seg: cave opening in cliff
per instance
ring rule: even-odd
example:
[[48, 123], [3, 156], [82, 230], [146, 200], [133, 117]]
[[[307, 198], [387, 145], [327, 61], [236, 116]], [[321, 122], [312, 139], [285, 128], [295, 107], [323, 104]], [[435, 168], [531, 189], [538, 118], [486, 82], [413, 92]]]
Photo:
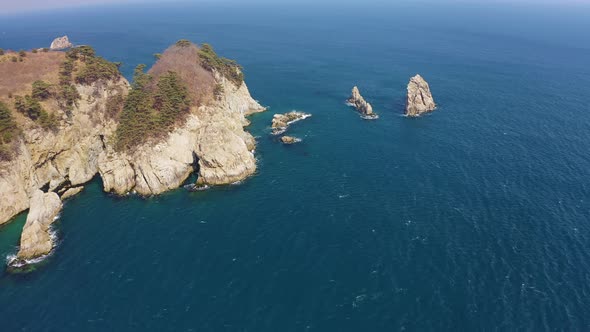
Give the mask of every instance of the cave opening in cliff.
[[193, 170], [191, 175], [184, 181], [183, 186], [186, 187], [190, 187], [189, 189], [193, 188], [198, 179], [200, 169], [199, 162], [199, 158], [195, 152], [192, 152], [193, 161], [191, 162], [192, 170]]

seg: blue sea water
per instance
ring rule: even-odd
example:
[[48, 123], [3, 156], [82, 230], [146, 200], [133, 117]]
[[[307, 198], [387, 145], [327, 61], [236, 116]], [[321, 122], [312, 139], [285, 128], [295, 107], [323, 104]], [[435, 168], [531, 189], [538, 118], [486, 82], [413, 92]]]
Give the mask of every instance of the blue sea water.
[[[31, 274], [0, 273], [0, 324], [2, 331], [353, 331], [590, 330], [590, 33], [590, 9], [586, 6], [536, 7], [423, 4], [356, 6], [324, 6], [309, 3], [297, 6], [228, 4], [102, 7], [2, 16], [0, 20], [0, 47], [16, 49], [46, 46], [53, 37], [66, 33], [77, 44], [91, 44], [108, 60], [124, 62], [123, 71], [128, 78], [137, 63], [153, 63], [153, 56], [180, 38], [212, 43], [220, 54], [242, 63], [252, 95], [271, 110], [252, 116], [250, 130], [257, 138], [258, 174], [240, 184], [193, 193], [180, 189], [154, 198], [117, 197], [102, 192], [99, 178], [90, 183], [83, 193], [67, 202], [56, 226], [60, 242], [54, 254]], [[416, 119], [402, 117], [406, 81], [418, 72], [428, 80], [439, 107], [435, 113]], [[314, 115], [290, 128], [291, 134], [304, 139], [298, 145], [284, 146], [268, 133], [272, 115], [297, 109]], [[365, 121], [343, 103], [355, 84], [381, 117], [375, 121]], [[26, 214], [0, 229], [0, 257], [15, 253]]]

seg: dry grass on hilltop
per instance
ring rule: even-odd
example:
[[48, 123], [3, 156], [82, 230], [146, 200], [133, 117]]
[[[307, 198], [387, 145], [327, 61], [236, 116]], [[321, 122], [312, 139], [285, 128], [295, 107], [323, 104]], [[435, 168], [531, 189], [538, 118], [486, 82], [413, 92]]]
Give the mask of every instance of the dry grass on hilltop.
[[[19, 58], [18, 52], [8, 52], [0, 57], [0, 101], [9, 107], [18, 126], [23, 127], [32, 121], [14, 109], [15, 96], [21, 96], [30, 95], [32, 91], [32, 83], [38, 80], [42, 80], [55, 86], [59, 85], [59, 74], [60, 66], [65, 60], [65, 52], [37, 52], [39, 53], [26, 52], [26, 56], [22, 57], [22, 61], [13, 62], [11, 58], [15, 57]], [[48, 113], [54, 113], [58, 108], [57, 101], [50, 99], [45, 101], [41, 101], [41, 104]]]
[[37, 80], [42, 80], [52, 84], [58, 84], [58, 77], [60, 64], [65, 60], [65, 53], [61, 52], [41, 52], [37, 53], [27, 52], [22, 62], [14, 62], [10, 59], [14, 56], [18, 57], [18, 53], [14, 52], [10, 52], [0, 57], [0, 99], [6, 99], [9, 94], [16, 95], [21, 95], [30, 94], [32, 83]]
[[196, 45], [191, 44], [187, 46], [182, 46], [174, 45], [170, 47], [163, 53], [161, 57], [148, 72], [155, 77], [154, 82], [158, 82], [157, 78], [169, 71], [176, 72], [187, 87], [191, 98], [196, 105], [203, 105], [213, 100], [216, 83], [212, 73], [201, 66], [201, 60], [199, 56], [199, 50]]

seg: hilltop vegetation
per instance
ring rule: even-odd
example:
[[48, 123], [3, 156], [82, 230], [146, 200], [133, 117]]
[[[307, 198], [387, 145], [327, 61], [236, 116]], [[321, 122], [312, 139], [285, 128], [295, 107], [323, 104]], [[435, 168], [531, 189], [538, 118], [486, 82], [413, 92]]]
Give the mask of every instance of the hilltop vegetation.
[[117, 129], [117, 137], [116, 148], [120, 150], [129, 149], [143, 142], [149, 138], [158, 138], [172, 130], [174, 124], [182, 119], [188, 113], [191, 103], [186, 86], [176, 72], [170, 71], [161, 75], [157, 79], [152, 75], [144, 73], [145, 65], [139, 65], [135, 71], [133, 84], [124, 106]]
[[116, 135], [116, 149], [121, 150], [130, 149], [145, 142], [146, 140], [162, 138], [175, 128], [173, 127], [183, 121], [189, 112], [191, 106], [198, 107], [209, 103], [220, 98], [224, 91], [222, 86], [216, 82], [213, 74], [214, 70], [238, 86], [242, 85], [243, 79], [239, 65], [234, 61], [219, 57], [210, 45], [206, 44], [199, 48], [188, 40], [180, 40], [161, 54], [156, 54], [157, 63], [145, 74], [145, 65], [139, 65], [136, 69], [131, 91], [124, 105]]
[[[115, 80], [120, 78], [119, 64], [110, 62], [101, 57], [97, 56], [94, 49], [89, 46], [83, 46], [71, 49], [66, 54], [66, 61], [63, 62], [60, 68], [60, 75], [58, 99], [61, 103], [62, 107], [69, 111], [75, 106], [77, 101], [80, 97], [73, 83], [84, 85], [90, 85], [102, 80]], [[72, 76], [77, 69], [75, 78]]]
[[[45, 49], [30, 52], [22, 51], [17, 52], [9, 51], [0, 53], [0, 86], [0, 160], [8, 160], [14, 153], [14, 141], [21, 131], [29, 128], [31, 123], [45, 130], [58, 130], [60, 123], [58, 112], [63, 110], [69, 117], [81, 97], [76, 88], [75, 84], [88, 85], [104, 80], [120, 79], [119, 64], [110, 62], [96, 55], [94, 48], [87, 46], [70, 49], [68, 52], [49, 52]], [[121, 103], [121, 96], [115, 100]]]
[[0, 101], [0, 161], [5, 160], [11, 159], [13, 151], [10, 146], [13, 141], [13, 139], [17, 136], [19, 131], [13, 116], [12, 115], [10, 110], [7, 105]]
[[[223, 85], [216, 81], [214, 73], [217, 73], [239, 87], [244, 79], [240, 66], [234, 61], [218, 56], [210, 45], [204, 44], [200, 48], [188, 40], [180, 40], [163, 52], [155, 55], [157, 61], [147, 73], [145, 65], [139, 65], [136, 69], [133, 82], [129, 94], [116, 94], [109, 97], [106, 102], [106, 115], [119, 122], [114, 142], [117, 150], [128, 150], [151, 139], [163, 138], [185, 119], [191, 108], [209, 104], [222, 98], [224, 94]], [[108, 61], [98, 56], [93, 48], [87, 45], [70, 49], [66, 52], [7, 52], [0, 56], [0, 66], [12, 72], [21, 82], [13, 85], [8, 78], [0, 78], [0, 100], [4, 101], [4, 112], [10, 116], [3, 115], [2, 132], [3, 142], [18, 133], [18, 125], [25, 125], [24, 119], [28, 119], [42, 128], [48, 130], [56, 130], [61, 126], [57, 111], [62, 111], [70, 118], [81, 97], [75, 85], [92, 85], [98, 82], [118, 79], [122, 76], [119, 70], [120, 64]], [[34, 77], [34, 81], [27, 80], [19, 74], [28, 70], [27, 79]], [[36, 64], [52, 59], [50, 65], [37, 66]], [[2, 98], [3, 92], [10, 97]]]
[[215, 70], [228, 79], [234, 83], [238, 88], [242, 84], [244, 80], [244, 76], [242, 72], [242, 68], [234, 60], [226, 59], [228, 58], [219, 57], [213, 49], [210, 44], [203, 44], [200, 49], [199, 55], [202, 60], [202, 64], [205, 69], [210, 70]]

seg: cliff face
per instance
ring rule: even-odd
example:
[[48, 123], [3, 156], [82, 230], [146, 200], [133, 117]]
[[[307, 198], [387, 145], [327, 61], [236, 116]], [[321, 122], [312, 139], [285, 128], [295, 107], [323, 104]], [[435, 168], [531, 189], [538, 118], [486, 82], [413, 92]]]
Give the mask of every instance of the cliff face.
[[424, 113], [430, 112], [436, 109], [436, 105], [431, 94], [429, 85], [419, 74], [410, 79], [407, 89], [406, 109], [404, 113], [408, 116], [413, 117], [419, 116]]
[[[0, 224], [5, 223], [17, 214], [29, 208], [29, 199], [35, 190], [43, 188], [47, 191], [54, 191], [61, 194], [71, 187], [77, 187], [91, 180], [98, 170], [98, 159], [104, 148], [107, 137], [111, 136], [117, 124], [106, 117], [105, 111], [107, 100], [113, 93], [126, 93], [129, 85], [125, 79], [90, 86], [76, 86], [81, 96], [78, 107], [72, 112], [72, 117], [62, 122], [57, 132], [48, 131], [35, 127], [25, 128], [19, 143], [19, 152], [16, 158], [10, 161], [0, 162], [0, 197]], [[58, 115], [67, 118], [63, 111]]]
[[217, 76], [216, 78], [223, 87], [224, 94], [215, 104], [192, 109], [184, 125], [175, 129], [164, 141], [154, 145], [146, 143], [129, 152], [118, 152], [109, 146], [99, 160], [99, 171], [104, 183], [104, 190], [122, 194], [134, 191], [143, 195], [155, 195], [179, 187], [194, 171], [198, 169], [198, 183], [216, 185], [233, 183], [252, 175], [256, 169], [255, 159], [252, 151], [255, 146], [254, 138], [242, 128], [249, 123], [244, 116], [265, 110], [251, 96], [244, 82], [239, 88], [224, 78]]

